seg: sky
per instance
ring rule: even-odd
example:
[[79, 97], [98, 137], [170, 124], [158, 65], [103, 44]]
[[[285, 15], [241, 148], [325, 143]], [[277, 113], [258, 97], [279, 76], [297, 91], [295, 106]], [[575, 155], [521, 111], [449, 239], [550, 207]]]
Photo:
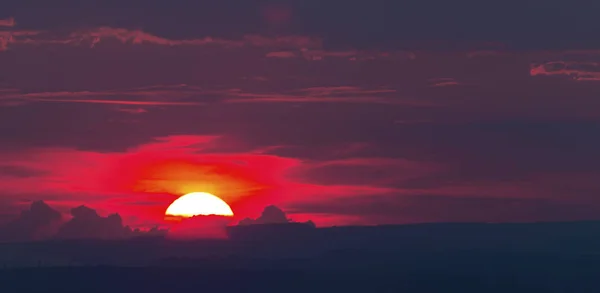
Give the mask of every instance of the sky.
[[167, 206], [181, 194], [194, 191], [212, 192], [230, 204], [238, 219], [258, 217], [265, 206], [275, 204], [297, 221], [313, 220], [318, 226], [392, 224], [426, 222], [496, 222], [600, 220], [600, 62], [598, 4], [567, 5], [558, 1], [480, 4], [457, 1], [418, 2], [410, 1], [259, 1], [255, 0], [193, 1], [78, 1], [4, 0], [0, 12], [0, 221], [11, 219], [33, 201], [42, 200], [63, 213], [83, 204], [103, 215], [119, 213], [127, 225], [144, 228], [162, 224]]

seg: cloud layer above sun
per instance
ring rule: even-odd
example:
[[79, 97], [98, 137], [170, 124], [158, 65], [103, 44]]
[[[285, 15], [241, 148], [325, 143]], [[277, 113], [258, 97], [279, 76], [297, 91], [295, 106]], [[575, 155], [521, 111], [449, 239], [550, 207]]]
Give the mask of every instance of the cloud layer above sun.
[[[597, 219], [599, 213], [600, 145], [599, 69], [600, 51], [594, 42], [552, 41], [557, 38], [547, 38], [525, 23], [516, 34], [501, 34], [493, 30], [489, 19], [479, 21], [478, 27], [491, 29], [487, 39], [468, 23], [432, 27], [414, 16], [429, 9], [415, 4], [385, 25], [378, 22], [399, 4], [349, 5], [344, 12], [328, 4], [312, 10], [312, 1], [273, 6], [246, 0], [237, 14], [226, 6], [209, 8], [185, 0], [178, 4], [144, 4], [143, 15], [136, 10], [119, 13], [107, 3], [88, 9], [83, 6], [68, 11], [46, 5], [47, 18], [14, 1], [0, 17], [0, 221], [13, 219], [33, 201], [44, 200], [67, 217], [71, 208], [86, 204], [104, 217], [117, 212], [127, 226], [146, 228], [162, 224], [165, 209], [177, 196], [194, 191], [212, 192], [230, 203], [238, 219], [258, 218], [264, 206], [276, 204], [297, 221], [314, 220], [318, 226], [337, 225], [455, 221], [525, 221]], [[463, 32], [462, 40], [440, 41], [451, 34], [440, 28]], [[329, 12], [340, 12], [337, 22], [332, 22]], [[503, 36], [514, 36], [502, 43]], [[464, 15], [465, 21], [476, 16]]]

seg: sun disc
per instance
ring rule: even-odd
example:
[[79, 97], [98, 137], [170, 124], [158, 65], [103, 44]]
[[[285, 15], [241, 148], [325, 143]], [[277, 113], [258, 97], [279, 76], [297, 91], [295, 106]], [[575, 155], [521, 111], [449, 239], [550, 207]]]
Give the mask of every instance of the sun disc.
[[173, 201], [166, 211], [165, 214], [169, 216], [182, 217], [192, 217], [201, 215], [234, 216], [233, 212], [230, 206], [224, 201], [218, 197], [212, 194], [204, 192], [193, 192], [184, 195]]

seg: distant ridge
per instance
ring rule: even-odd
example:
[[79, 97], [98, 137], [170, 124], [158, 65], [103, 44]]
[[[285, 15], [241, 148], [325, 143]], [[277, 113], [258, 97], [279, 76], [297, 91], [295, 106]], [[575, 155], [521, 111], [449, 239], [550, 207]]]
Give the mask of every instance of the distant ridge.
[[243, 225], [231, 226], [227, 227], [227, 234], [230, 239], [235, 240], [264, 240], [289, 239], [298, 239], [298, 237], [309, 237], [315, 235], [316, 227], [312, 222], [301, 223], [297, 222], [292, 222], [288, 223], [262, 224]]

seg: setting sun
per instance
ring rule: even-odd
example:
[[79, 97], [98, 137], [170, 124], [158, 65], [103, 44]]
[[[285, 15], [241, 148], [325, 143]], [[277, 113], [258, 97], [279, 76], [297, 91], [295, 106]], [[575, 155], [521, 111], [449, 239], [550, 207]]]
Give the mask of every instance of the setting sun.
[[190, 217], [202, 215], [233, 216], [233, 211], [227, 203], [218, 197], [212, 194], [204, 192], [194, 192], [182, 196], [175, 200], [171, 204], [164, 213], [169, 216], [182, 217]]

